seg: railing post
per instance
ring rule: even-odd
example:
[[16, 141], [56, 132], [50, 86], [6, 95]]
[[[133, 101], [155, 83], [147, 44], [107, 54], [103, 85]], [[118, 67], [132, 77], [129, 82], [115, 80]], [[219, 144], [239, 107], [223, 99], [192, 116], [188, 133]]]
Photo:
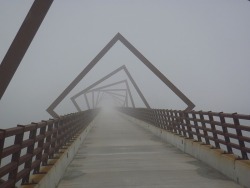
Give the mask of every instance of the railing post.
[[225, 117], [223, 116], [223, 112], [220, 112], [219, 115], [220, 119], [223, 132], [224, 138], [226, 143], [227, 151], [228, 153], [232, 153], [233, 151], [232, 152], [232, 147], [229, 145], [227, 144], [230, 143], [230, 139], [229, 136], [227, 136], [228, 133], [227, 128], [225, 124], [226, 123], [225, 121]]
[[200, 134], [199, 128], [197, 120], [196, 115], [193, 110], [192, 112], [191, 110], [191, 112], [193, 119], [194, 124], [197, 136], [198, 141], [201, 142], [202, 140]]
[[42, 162], [42, 165], [45, 166], [47, 165], [48, 160], [49, 156], [49, 152], [51, 145], [51, 141], [53, 126], [54, 120], [50, 120], [46, 121], [41, 121], [44, 122], [45, 122], [47, 126], [46, 137], [44, 145], [45, 145], [44, 152], [43, 154], [45, 157]]
[[4, 146], [5, 138], [5, 131], [4, 130], [0, 130], [0, 165], [1, 167], [2, 154]]
[[170, 122], [172, 127], [172, 131], [177, 134], [178, 134], [175, 126], [176, 126], [174, 122], [173, 112], [172, 108], [169, 112], [170, 116], [169, 115], [170, 119]]
[[174, 117], [174, 122], [175, 126], [178, 131], [178, 134], [181, 135], [182, 135], [181, 128], [180, 127], [180, 123], [177, 111], [175, 110], [173, 111]]
[[168, 130], [171, 132], [173, 132], [173, 128], [172, 123], [170, 117], [170, 110], [166, 110], [167, 119], [168, 125]]
[[241, 138], [242, 136], [242, 132], [240, 128], [239, 129], [240, 124], [239, 120], [237, 116], [237, 113], [233, 113], [232, 116], [233, 114], [233, 119], [235, 127], [238, 140], [241, 152], [242, 158], [247, 160], [248, 159], [247, 152], [243, 151], [243, 148], [245, 148], [245, 144], [244, 141], [240, 140], [243, 138]]
[[206, 125], [204, 121], [205, 121], [204, 116], [202, 111], [199, 111], [199, 115], [201, 120], [202, 128], [204, 135], [206, 144], [210, 145], [208, 144], [210, 144], [207, 132], [206, 127]]
[[29, 169], [29, 173], [22, 179], [22, 184], [28, 183], [29, 181], [30, 174], [32, 162], [32, 158], [34, 150], [35, 143], [37, 131], [37, 123], [32, 123], [33, 126], [34, 124], [34, 128], [30, 131], [29, 135], [29, 139], [32, 140], [32, 144], [31, 145], [27, 147], [27, 155], [28, 153], [31, 157], [31, 159], [26, 162], [25, 161], [24, 167], [25, 169]]
[[51, 140], [51, 151], [49, 155], [49, 156], [50, 159], [54, 158], [54, 154], [59, 151], [57, 150], [56, 146], [56, 142], [58, 133], [58, 122], [60, 121], [56, 120], [53, 125], [53, 129], [52, 130], [53, 132]]
[[154, 124], [157, 128], [158, 126], [158, 124], [156, 110], [154, 109], [152, 110], [153, 114], [153, 124], [154, 122], [153, 126]]
[[183, 111], [178, 110], [180, 111], [178, 111], [179, 116], [178, 117], [178, 121], [181, 127], [182, 131], [184, 137], [188, 137], [187, 136], [184, 123], [184, 118]]
[[155, 108], [153, 111], [154, 111], [154, 115], [155, 125], [156, 126], [159, 128], [160, 128], [158, 116], [158, 112]]
[[219, 145], [217, 133], [215, 132], [216, 130], [216, 126], [215, 128], [213, 116], [211, 113], [211, 111], [209, 111], [208, 114], [211, 127], [213, 136], [215, 140], [214, 139], [215, 145], [216, 148], [220, 148], [220, 145]]
[[12, 154], [11, 164], [12, 163], [16, 163], [15, 169], [10, 172], [9, 175], [8, 180], [13, 180], [13, 187], [14, 187], [16, 182], [18, 170], [20, 158], [22, 147], [23, 140], [24, 134], [24, 127], [20, 127], [21, 129], [20, 133], [18, 130], [18, 132], [15, 136], [14, 145], [19, 145], [19, 150]]
[[189, 116], [187, 111], [183, 111], [184, 119], [185, 119], [188, 132], [188, 138], [193, 139], [192, 128], [191, 130], [190, 123]]
[[[38, 148], [40, 148], [40, 150], [38, 154], [36, 156], [36, 160], [39, 161], [39, 165], [35, 167], [34, 172], [35, 174], [39, 173], [40, 169], [40, 167], [42, 160], [43, 149], [45, 136], [46, 126], [47, 126], [46, 122], [43, 122], [40, 128], [39, 136], [43, 136], [42, 137], [38, 142]], [[39, 127], [39, 124], [38, 125]], [[46, 125], [43, 125], [44, 124]]]
[[162, 121], [163, 123], [162, 118], [162, 112], [160, 108], [158, 111], [158, 116], [159, 128], [164, 129], [163, 125]]
[[[86, 112], [86, 118], [83, 117], [83, 114], [79, 113], [72, 114], [64, 116], [60, 119], [44, 121], [37, 123], [32, 123], [28, 125], [19, 125], [15, 127], [9, 129], [3, 130], [0, 129], [0, 165], [2, 159], [11, 157], [10, 161], [6, 164], [0, 166], [0, 187], [3, 188], [15, 187], [16, 183], [21, 180], [23, 185], [25, 184], [29, 184], [29, 180], [31, 172], [34, 174], [44, 173], [45, 172], [40, 172], [40, 168], [45, 165], [47, 165], [48, 158], [53, 158], [55, 152], [57, 151], [66, 144], [70, 143], [75, 137], [79, 131], [84, 129], [86, 125], [81, 122], [87, 120], [86, 123], [89, 123], [96, 114], [92, 112]], [[3, 146], [6, 138], [14, 139], [14, 143], [11, 143], [10, 146]], [[28, 134], [29, 132], [28, 138], [24, 138], [24, 134]], [[61, 127], [57, 128], [60, 122]], [[1, 181], [3, 177], [4, 181]], [[26, 153], [23, 152], [26, 150]]]
[[163, 110], [161, 108], [160, 112], [160, 116], [161, 128], [164, 129], [165, 129], [165, 125], [164, 116], [165, 118]]
[[149, 123], [155, 126], [155, 120], [154, 113], [153, 109], [149, 109], [151, 110], [147, 110], [150, 115]]
[[164, 124], [164, 129], [167, 130], [168, 128], [167, 119], [166, 114], [166, 110], [163, 110], [163, 114]]
[[164, 128], [165, 130], [169, 130], [169, 123], [167, 117], [167, 111], [165, 110], [163, 110], [164, 122]]

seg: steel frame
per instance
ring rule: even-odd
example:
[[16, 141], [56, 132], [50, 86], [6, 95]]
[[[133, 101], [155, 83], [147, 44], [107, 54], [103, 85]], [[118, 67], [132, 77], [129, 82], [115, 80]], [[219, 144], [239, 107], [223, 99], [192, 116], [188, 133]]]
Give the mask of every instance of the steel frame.
[[[80, 94], [83, 95], [84, 95], [85, 100], [89, 110], [90, 108], [90, 107], [88, 99], [86, 94], [91, 92], [98, 91], [105, 88], [113, 86], [120, 84], [125, 83], [127, 89], [132, 105], [133, 108], [135, 108], [134, 102], [130, 88], [128, 83], [127, 80], [123, 80], [110, 84], [96, 88], [91, 90], [92, 89], [88, 90], [85, 89], [83, 93]], [[71, 97], [71, 100], [75, 106], [78, 111], [81, 111], [81, 109], [77, 103], [76, 100], [76, 98], [80, 96], [76, 94], [75, 96]], [[95, 83], [99, 82], [99, 79], [98, 81], [91, 85], [90, 87], [92, 88], [97, 85]], [[104, 81], [103, 79], [102, 83]], [[93, 100], [93, 95], [92, 98]], [[94, 104], [93, 101], [92, 103]], [[102, 80], [101, 78], [100, 80]]]
[[[112, 89], [108, 90], [100, 90], [102, 89], [98, 90], [92, 91], [92, 93], [94, 92], [98, 92], [98, 95], [96, 100], [92, 101], [92, 104], [93, 108], [96, 108], [98, 103], [99, 103], [100, 100], [99, 99], [100, 93], [102, 92], [115, 96], [117, 96], [118, 99], [124, 101], [124, 104], [127, 104], [123, 106], [129, 107], [128, 106], [127, 97], [128, 89], [124, 89], [124, 90], [126, 94], [127, 95], [123, 95], [111, 92], [112, 91], [113, 91]], [[124, 100], [120, 98], [118, 97], [124, 97]], [[88, 98], [87, 99], [88, 101]], [[88, 102], [89, 104], [89, 101]]]
[[141, 60], [141, 62], [149, 68], [166, 86], [168, 86], [185, 104], [186, 102], [187, 108], [184, 110], [189, 111], [191, 110], [196, 106], [172, 83], [147, 59], [126, 39], [119, 33], [117, 33], [111, 40], [97, 55], [83, 70], [68, 86], [52, 103], [49, 107], [48, 106], [47, 112], [54, 117], [58, 116], [54, 110], [58, 105], [69, 93], [87, 74], [99, 61], [113, 46], [117, 41], [119, 41], [125, 45], [137, 58]]
[[107, 91], [104, 91], [104, 93], [108, 94], [114, 99], [112, 100], [116, 100], [120, 102], [122, 106], [125, 106], [126, 102], [126, 99], [124, 99], [124, 100], [118, 97], [114, 94]]
[[32, 41], [37, 32], [47, 13], [50, 7], [53, 2], [53, 0], [35, 0], [32, 5], [21, 26], [7, 52], [1, 63], [0, 68], [0, 101], [16, 71], [22, 60]]
[[[104, 89], [97, 92], [103, 91], [101, 92], [105, 92], [108, 91], [106, 92], [115, 91], [125, 91], [126, 93], [125, 98], [126, 96], [126, 106], [128, 106], [128, 93], [127, 89]], [[101, 97], [100, 96], [100, 98], [101, 98]], [[98, 101], [97, 102], [98, 104]], [[97, 106], [97, 105], [96, 104], [96, 106]]]
[[[120, 81], [110, 84], [97, 88], [90, 90], [87, 91], [81, 94], [82, 95], [84, 95], [86, 103], [87, 103], [88, 109], [90, 109], [90, 106], [88, 100], [86, 100], [87, 98], [86, 94], [90, 92], [95, 91], [109, 87], [123, 83], [127, 84], [126, 85], [126, 87], [128, 91], [133, 108], [134, 106], [135, 108], [134, 102], [131, 91], [130, 90], [129, 84], [128, 84], [127, 80], [123, 80], [121, 81]], [[76, 103], [75, 98], [72, 97], [71, 99], [74, 105]], [[80, 107], [79, 106], [75, 106], [79, 112], [80, 111], [81, 111]]]
[[[76, 104], [75, 99], [90, 90], [97, 85], [103, 82], [112, 76], [118, 73], [119, 71], [124, 70], [125, 74], [127, 75], [137, 92], [147, 108], [151, 108], [150, 107], [147, 101], [139, 88], [131, 75], [127, 69], [125, 65], [123, 65], [102, 78], [97, 81], [83, 90], [74, 95], [71, 99], [76, 107], [78, 111], [82, 111], [81, 110], [78, 105], [77, 107]], [[134, 102], [132, 99], [132, 106], [135, 107]], [[130, 100], [132, 95], [129, 89]], [[88, 108], [90, 109], [90, 107], [88, 104]], [[126, 83], [127, 85], [128, 88], [128, 83]], [[85, 98], [86, 100], [86, 95]]]

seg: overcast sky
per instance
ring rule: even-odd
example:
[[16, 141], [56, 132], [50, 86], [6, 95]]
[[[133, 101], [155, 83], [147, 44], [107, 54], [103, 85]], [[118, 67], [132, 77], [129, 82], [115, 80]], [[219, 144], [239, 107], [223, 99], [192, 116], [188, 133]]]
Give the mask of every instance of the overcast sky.
[[[0, 117], [1, 127], [12, 127], [19, 123], [23, 124], [50, 118], [45, 110], [70, 83], [115, 35], [118, 31], [129, 41], [196, 105], [195, 110], [206, 110], [243, 113], [250, 114], [250, 73], [250, 2], [246, 0], [128, 0], [55, 0], [20, 65], [5, 94], [0, 102]], [[123, 65], [127, 67], [152, 108], [185, 109], [186, 105], [155, 76], [124, 46], [119, 41], [100, 61], [94, 68], [70, 93], [55, 110], [59, 114], [65, 114], [76, 111], [69, 98], [112, 71]], [[1, 62], [13, 39], [28, 11], [33, 1], [29, 0], [0, 0], [0, 62]], [[123, 71], [109, 79], [99, 86], [128, 78]], [[129, 83], [135, 100], [136, 106], [143, 107], [143, 104], [131, 83]], [[83, 97], [79, 97], [77, 101], [84, 110], [86, 106]], [[115, 87], [125, 88], [125, 85]]]

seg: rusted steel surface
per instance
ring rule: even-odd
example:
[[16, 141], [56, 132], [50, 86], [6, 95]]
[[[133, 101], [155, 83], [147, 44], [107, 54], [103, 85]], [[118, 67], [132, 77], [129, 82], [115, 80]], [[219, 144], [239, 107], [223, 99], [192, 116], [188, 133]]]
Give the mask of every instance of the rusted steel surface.
[[[93, 88], [99, 84], [103, 82], [112, 76], [118, 73], [118, 72], [123, 70], [128, 77], [131, 82], [136, 90], [136, 91], [144, 103], [147, 108], [151, 108], [150, 107], [148, 103], [143, 94], [139, 88], [136, 83], [127, 69], [125, 65], [123, 65], [105, 76], [89, 86], [83, 90], [74, 95], [71, 99], [73, 103], [74, 104], [75, 104], [74, 102], [79, 96], [84, 95], [85, 99], [87, 98], [86, 95], [87, 92], [90, 92], [96, 90], [91, 88]], [[132, 105], [135, 109], [135, 106], [130, 88], [128, 83], [126, 79], [125, 82], [127, 90], [128, 88], [128, 93], [131, 100]], [[95, 89], [100, 89], [106, 87], [108, 87], [114, 85], [118, 83], [121, 83], [125, 81], [119, 81], [112, 84], [109, 84], [109, 85], [97, 88]], [[47, 110], [48, 113], [52, 112], [49, 107]], [[90, 110], [90, 104], [89, 106], [87, 101], [87, 105]]]
[[25, 54], [38, 30], [46, 15], [50, 7], [53, 2], [53, 0], [35, 0], [29, 11], [20, 28], [15, 37], [4, 58], [0, 66], [0, 99], [1, 99], [11, 80], [15, 73]]
[[245, 115], [234, 113], [232, 114], [220, 112], [216, 112], [190, 111], [191, 112], [176, 110], [148, 109], [142, 108], [118, 108], [118, 110], [126, 114], [136, 118], [142, 120], [155, 126], [185, 137], [199, 141], [212, 146], [212, 147], [224, 150], [225, 152], [234, 154], [240, 157], [239, 159], [250, 159], [250, 115]]
[[[1, 129], [0, 133], [0, 188], [15, 187], [16, 183], [21, 180], [23, 184], [30, 184], [29, 180], [30, 174], [39, 174], [42, 166], [48, 166], [48, 160], [55, 158], [60, 151], [73, 137], [83, 131], [90, 122], [97, 114], [99, 110], [98, 109], [94, 110], [89, 110], [82, 112], [75, 113], [44, 121], [37, 123], [32, 123], [28, 125], [18, 125], [17, 127], [6, 129]], [[5, 146], [5, 141], [9, 139], [13, 139], [15, 143]], [[7, 159], [9, 159], [7, 163], [3, 164], [1, 162]]]
[[[94, 104], [94, 108], [96, 108], [98, 103], [100, 102], [97, 102], [101, 100], [99, 100], [100, 98], [99, 99], [100, 95], [100, 92], [105, 92], [107, 93], [111, 91], [126, 91], [126, 94], [128, 91], [131, 95], [129, 96], [132, 98], [130, 98], [132, 106], [134, 107], [134, 100], [128, 83], [127, 80], [120, 80], [122, 81], [115, 82], [111, 84], [106, 85], [93, 89], [86, 91], [84, 94], [85, 99], [87, 106], [90, 106], [89, 103], [88, 99], [86, 94], [92, 92], [92, 93], [94, 92], [98, 92], [98, 96], [97, 97], [96, 102], [97, 103], [93, 103], [93, 100], [92, 103]], [[122, 84], [123, 82], [126, 86], [126, 89], [118, 89], [120, 90], [114, 89], [104, 89], [106, 88], [117, 85]], [[77, 109], [79, 111], [81, 111], [81, 109], [79, 110], [76, 105], [75, 105], [76, 101], [75, 99], [71, 99], [73, 103]], [[113, 93], [113, 95], [118, 95], [120, 94]], [[126, 97], [126, 96], [127, 95], [123, 96]], [[78, 106], [79, 108], [79, 105]]]
[[[87, 74], [99, 61], [113, 46], [116, 42], [120, 41], [123, 44], [146, 66], [168, 87], [187, 105], [186, 111], [191, 111], [195, 106], [193, 102], [188, 98], [164, 75], [147, 59], [124, 37], [119, 33], [117, 33], [110, 41], [97, 55], [84, 69], [69, 85], [52, 103], [48, 108], [47, 111], [52, 117], [57, 117], [57, 115], [55, 111], [54, 110], [61, 102], [74, 88]], [[135, 87], [135, 88], [140, 96], [147, 107], [147, 108], [151, 108], [150, 107], [146, 100], [143, 96], [138, 87]], [[73, 99], [79, 96], [85, 92], [86, 91], [81, 91], [80, 93], [76, 94], [73, 98]], [[135, 83], [132, 79], [131, 81], [133, 85]], [[88, 90], [92, 88], [87, 88], [84, 90]], [[128, 77], [131, 78], [131, 76], [129, 73]]]

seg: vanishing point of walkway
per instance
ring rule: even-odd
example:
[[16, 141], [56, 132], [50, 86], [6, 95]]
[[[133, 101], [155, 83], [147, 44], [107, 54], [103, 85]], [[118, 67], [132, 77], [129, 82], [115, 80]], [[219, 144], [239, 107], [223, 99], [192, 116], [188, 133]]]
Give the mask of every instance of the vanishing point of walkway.
[[162, 141], [146, 130], [131, 122], [121, 116], [115, 112], [102, 112], [98, 117], [95, 125], [90, 132], [73, 160], [67, 169], [63, 178], [59, 183], [58, 188], [121, 188], [129, 187], [134, 188], [180, 188], [184, 187], [201, 188], [236, 188], [241, 187], [235, 183], [216, 171], [192, 157], [182, 152], [170, 145]]

